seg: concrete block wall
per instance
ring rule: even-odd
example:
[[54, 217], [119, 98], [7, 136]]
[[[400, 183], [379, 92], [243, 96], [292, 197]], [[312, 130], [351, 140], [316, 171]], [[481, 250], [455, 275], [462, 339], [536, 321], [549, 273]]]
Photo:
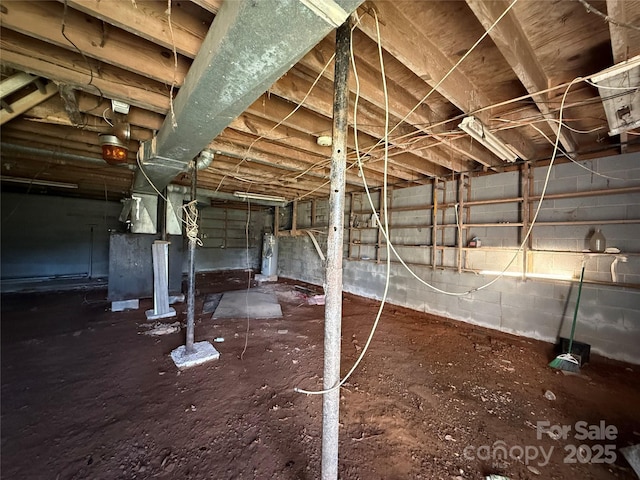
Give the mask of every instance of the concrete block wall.
[[[582, 251], [590, 225], [565, 227], [535, 227], [533, 246], [545, 251], [532, 252], [531, 267], [534, 273], [564, 275], [574, 280], [551, 280], [505, 276], [489, 287], [474, 291], [492, 280], [493, 276], [430, 268], [431, 249], [427, 247], [396, 248], [406, 262], [426, 265], [410, 265], [418, 277], [440, 289], [457, 293], [473, 291], [467, 295], [453, 296], [438, 293], [418, 281], [399, 263], [391, 264], [388, 302], [405, 307], [544, 341], [555, 342], [558, 336], [569, 336], [577, 294], [577, 280], [584, 255]], [[640, 284], [640, 224], [602, 226], [609, 245], [620, 248], [622, 255], [586, 254], [586, 279], [611, 283], [611, 262], [619, 257], [615, 270], [619, 284], [603, 285], [588, 283], [584, 284], [575, 339], [591, 344], [594, 352], [611, 358], [640, 364], [640, 290], [623, 286], [621, 282]], [[591, 178], [592, 174], [574, 164], [559, 165], [552, 170], [548, 192], [563, 193], [602, 188], [607, 184], [619, 187], [640, 185], [640, 155], [631, 154], [585, 162], [593, 170], [622, 180]], [[280, 256], [278, 275], [320, 285], [324, 282], [323, 265], [307, 237], [280, 237], [280, 250], [288, 253]], [[491, 247], [468, 251], [467, 267], [500, 272], [516, 252], [519, 241], [516, 227], [497, 227], [484, 232], [483, 244]], [[597, 221], [612, 219], [637, 219], [638, 194], [628, 194], [612, 201], [610, 197], [576, 197], [573, 211], [586, 216], [573, 218]], [[344, 291], [370, 298], [380, 299], [385, 283], [386, 265], [372, 261], [344, 260]], [[519, 195], [518, 173], [505, 173], [472, 178], [472, 199], [511, 198]], [[430, 204], [431, 194], [429, 185], [393, 191], [393, 207]], [[417, 244], [429, 243], [428, 224], [424, 228], [400, 229], [392, 232], [393, 241]], [[494, 210], [495, 205], [473, 207], [483, 216], [496, 211], [501, 215], [517, 213], [517, 204], [505, 204], [514, 210]], [[617, 206], [615, 211], [592, 213], [589, 203], [596, 208], [604, 198], [608, 207]], [[393, 212], [393, 225], [406, 220], [417, 212]], [[445, 250], [445, 264], [454, 265], [455, 249]], [[521, 273], [522, 259], [519, 255], [509, 270]], [[546, 170], [541, 168], [535, 170], [536, 190]], [[542, 217], [548, 220], [559, 214], [549, 207]], [[572, 209], [566, 199], [558, 207]], [[423, 218], [430, 221], [430, 213]], [[515, 233], [503, 235], [511, 229]]]
[[[261, 266], [261, 254], [263, 233], [273, 231], [273, 209], [253, 208], [249, 218], [249, 247], [247, 251], [247, 237], [246, 232], [247, 210], [216, 207], [209, 207], [201, 210], [200, 221], [200, 232], [203, 244], [196, 249], [195, 263], [197, 272], [219, 271], [250, 268], [258, 271]], [[183, 270], [186, 274], [188, 257], [185, 253]]]

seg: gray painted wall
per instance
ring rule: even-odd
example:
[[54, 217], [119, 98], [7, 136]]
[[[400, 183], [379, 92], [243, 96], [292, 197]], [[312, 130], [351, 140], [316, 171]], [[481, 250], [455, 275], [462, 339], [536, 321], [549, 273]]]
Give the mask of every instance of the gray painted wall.
[[[577, 281], [503, 277], [490, 287], [462, 296], [451, 296], [438, 293], [418, 282], [401, 265], [393, 263], [390, 272], [391, 280], [388, 299], [390, 303], [544, 341], [555, 342], [558, 335], [569, 336], [577, 294]], [[586, 238], [591, 227], [598, 227], [598, 221], [611, 219], [622, 220], [640, 219], [638, 194], [626, 194], [547, 201], [543, 203], [540, 220], [560, 219], [594, 221], [588, 225], [534, 228], [533, 247], [541, 250], [533, 255], [532, 272], [566, 275], [577, 279], [581, 266]], [[591, 344], [594, 352], [612, 358], [640, 364], [640, 290], [618, 285], [584, 284], [575, 339]], [[640, 185], [640, 154], [632, 154], [580, 163], [609, 178], [601, 177], [574, 164], [564, 164], [553, 167], [548, 192], [558, 193]], [[323, 284], [323, 267], [309, 237], [280, 237], [279, 275], [315, 284]], [[515, 252], [518, 244], [517, 228], [505, 226], [491, 229], [474, 229], [473, 233], [482, 239], [483, 247], [467, 252], [467, 267], [501, 271]], [[627, 259], [626, 263], [619, 262], [616, 268], [619, 282], [640, 284], [640, 224], [602, 226], [608, 245], [618, 247]], [[381, 298], [385, 282], [385, 265], [363, 260], [344, 260], [344, 291], [372, 298]], [[460, 292], [477, 289], [495, 277], [451, 270], [434, 270], [428, 266], [415, 266], [414, 270], [418, 277], [445, 291]], [[473, 199], [506, 198], [518, 196], [518, 173], [505, 173], [471, 179]], [[518, 221], [517, 204], [473, 207], [470, 222]], [[393, 191], [393, 207], [431, 204], [431, 190], [429, 185]], [[587, 280], [611, 281], [611, 264], [616, 255], [587, 255]], [[412, 228], [392, 230], [392, 240], [399, 243], [430, 244], [430, 228]], [[430, 213], [413, 212], [393, 212], [392, 225], [430, 225]], [[398, 250], [407, 262], [430, 263], [431, 247], [406, 247]], [[540, 168], [535, 171], [536, 191], [540, 192], [546, 169]], [[453, 264], [455, 249], [445, 251], [445, 263]], [[522, 264], [519, 257], [510, 270], [518, 272]], [[306, 207], [301, 205], [298, 216], [305, 219]], [[317, 236], [325, 248], [326, 236]], [[445, 241], [451, 245], [455, 239], [445, 236]], [[320, 203], [316, 209], [325, 213]], [[448, 221], [455, 222], [453, 213]]]
[[118, 216], [121, 209], [120, 203], [38, 195], [28, 195], [3, 192], [1, 198], [2, 223], [1, 234], [1, 274], [3, 280], [70, 276], [99, 278], [108, 276], [109, 242], [109, 230], [119, 227]]
[[[117, 219], [123, 206], [118, 202], [112, 202], [28, 194], [3, 193], [1, 199], [2, 217], [1, 240], [1, 277], [3, 282], [31, 279], [43, 279], [57, 277], [80, 277], [107, 278], [109, 271], [109, 230], [117, 230], [123, 227]], [[272, 209], [253, 208], [250, 215], [249, 230], [249, 249], [247, 253], [245, 229], [247, 214], [246, 210], [210, 207], [201, 210], [200, 231], [204, 235], [203, 246], [196, 249], [196, 270], [200, 272], [250, 268], [259, 270], [263, 232], [272, 231], [273, 217]], [[183, 273], [187, 272], [186, 246], [183, 256]]]

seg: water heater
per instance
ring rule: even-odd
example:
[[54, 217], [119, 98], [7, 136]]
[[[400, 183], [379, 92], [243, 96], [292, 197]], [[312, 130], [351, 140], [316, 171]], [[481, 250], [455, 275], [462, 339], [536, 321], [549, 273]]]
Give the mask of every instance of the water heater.
[[266, 277], [277, 276], [278, 250], [277, 237], [273, 234], [266, 233], [263, 238], [262, 255], [261, 274]]

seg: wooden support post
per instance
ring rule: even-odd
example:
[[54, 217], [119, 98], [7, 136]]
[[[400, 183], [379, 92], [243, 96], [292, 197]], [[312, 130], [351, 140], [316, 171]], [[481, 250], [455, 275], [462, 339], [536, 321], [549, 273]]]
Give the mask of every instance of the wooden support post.
[[316, 224], [316, 218], [317, 208], [316, 201], [315, 199], [311, 201], [311, 211], [310, 216], [311, 214], [310, 223], [310, 228], [314, 228]]
[[296, 236], [297, 234], [297, 222], [298, 204], [298, 200], [294, 200], [292, 204], [292, 219], [291, 236]]
[[279, 236], [279, 226], [280, 207], [276, 206], [275, 208], [274, 206], [274, 219], [273, 223], [274, 235]]
[[329, 202], [330, 207], [327, 246], [325, 316], [324, 361], [324, 389], [333, 389], [323, 395], [322, 471], [321, 480], [337, 480], [338, 476], [339, 407], [340, 389], [335, 387], [340, 380], [341, 321], [342, 313], [342, 276], [346, 165], [349, 91], [348, 86], [348, 76], [350, 60], [350, 19], [336, 31], [336, 49], [334, 83], [333, 129], [333, 140], [330, 177], [331, 183]]

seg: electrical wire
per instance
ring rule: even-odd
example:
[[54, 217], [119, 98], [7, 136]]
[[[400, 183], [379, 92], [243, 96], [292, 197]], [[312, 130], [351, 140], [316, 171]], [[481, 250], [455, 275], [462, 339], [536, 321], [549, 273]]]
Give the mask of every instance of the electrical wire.
[[[573, 158], [573, 156], [571, 155], [562, 148], [558, 146], [558, 150], [568, 159], [573, 163], [585, 170], [597, 176], [610, 180], [618, 180], [623, 181], [627, 179], [617, 177], [610, 176], [598, 172], [582, 164]], [[528, 125], [534, 129], [546, 140], [552, 145], [555, 143], [539, 128], [532, 123]], [[556, 121], [558, 124], [567, 128], [566, 124]]]
[[243, 349], [240, 355], [240, 359], [243, 360], [243, 358], [248, 346], [248, 340], [250, 329], [250, 321], [248, 299], [249, 292], [251, 285], [251, 273], [249, 253], [249, 229], [251, 213], [251, 204], [250, 199], [247, 198], [247, 218], [245, 226], [246, 250], [246, 259], [248, 278], [247, 283], [247, 287], [245, 296], [246, 310], [247, 313], [246, 318], [247, 322], [247, 326], [245, 334], [245, 340]]
[[142, 173], [145, 178], [149, 183], [153, 189], [164, 201], [168, 203], [168, 201], [166, 197], [162, 194], [149, 177], [145, 171], [140, 160], [139, 155], [136, 155], [136, 159], [138, 166], [139, 169]]
[[68, 6], [68, 0], [63, 0], [63, 12], [61, 22], [61, 35], [66, 39], [68, 43], [72, 45], [75, 49], [81, 56], [85, 62], [89, 70], [90, 79], [87, 85], [92, 87], [96, 89], [99, 95], [99, 98], [96, 104], [96, 107], [100, 105], [104, 97], [102, 90], [98, 86], [93, 83], [95, 77], [93, 69], [88, 59], [85, 55], [83, 51], [72, 41], [66, 33], [66, 21]]
[[107, 123], [112, 127], [114, 126], [112, 122], [106, 117], [106, 112], [112, 108], [110, 107], [106, 107], [108, 108], [105, 108], [102, 114], [102, 116], [106, 123]]
[[[280, 126], [292, 116], [300, 109], [322, 77], [324, 73], [334, 59], [335, 57], [335, 52], [324, 66], [300, 102], [295, 107], [292, 111], [276, 124], [266, 133], [262, 134], [252, 141], [243, 157], [236, 167], [236, 173], [238, 172], [240, 167], [247, 159], [252, 149], [256, 143], [264, 138]], [[221, 187], [226, 177], [225, 175], [221, 180], [215, 190], [217, 192]]]
[[[501, 20], [513, 7], [519, 0], [513, 0], [505, 10], [494, 22], [480, 37], [472, 46], [451, 68], [429, 91], [393, 128], [386, 134], [389, 135], [395, 131], [400, 125], [406, 121], [408, 117], [414, 113], [444, 82], [475, 49], [489, 34]], [[368, 153], [373, 149], [371, 148], [365, 153]], [[380, 145], [379, 141], [376, 145]]]

